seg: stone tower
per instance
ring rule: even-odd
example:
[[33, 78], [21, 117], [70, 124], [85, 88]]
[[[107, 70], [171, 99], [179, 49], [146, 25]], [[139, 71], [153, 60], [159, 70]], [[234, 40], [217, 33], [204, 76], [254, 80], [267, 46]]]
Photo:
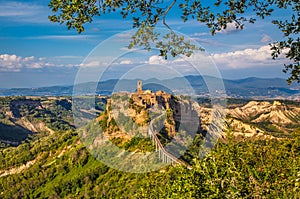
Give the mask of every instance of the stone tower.
[[142, 93], [142, 81], [138, 81], [137, 86], [137, 91], [138, 93]]

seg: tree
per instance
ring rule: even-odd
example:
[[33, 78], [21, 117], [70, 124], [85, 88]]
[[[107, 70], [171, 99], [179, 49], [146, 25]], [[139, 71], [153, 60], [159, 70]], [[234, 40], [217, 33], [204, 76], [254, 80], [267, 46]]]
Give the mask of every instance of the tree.
[[[271, 22], [279, 28], [282, 32], [284, 36], [283, 40], [270, 44], [273, 59], [278, 58], [280, 54], [285, 54], [286, 58], [290, 59], [292, 63], [284, 66], [283, 72], [289, 73], [288, 83], [296, 82], [300, 83], [300, 39], [298, 35], [300, 31], [300, 7], [299, 0], [216, 0], [212, 1], [190, 0], [185, 0], [178, 2], [175, 0], [171, 1], [157, 0], [51, 0], [49, 6], [54, 14], [49, 17], [50, 21], [57, 22], [61, 24], [65, 23], [69, 29], [75, 29], [80, 33], [84, 31], [84, 24], [92, 22], [93, 18], [96, 16], [104, 15], [108, 13], [119, 12], [123, 18], [131, 17], [133, 22], [133, 28], [138, 29], [130, 42], [129, 48], [136, 46], [142, 46], [144, 49], [151, 50], [151, 43], [155, 43], [155, 47], [160, 49], [160, 55], [167, 59], [169, 55], [174, 57], [180, 54], [190, 56], [194, 50], [202, 50], [191, 43], [182, 36], [178, 36], [169, 26], [166, 21], [167, 15], [174, 6], [179, 6], [183, 22], [192, 19], [204, 24], [209, 28], [212, 35], [223, 29], [227, 28], [228, 24], [234, 24], [237, 29], [243, 29], [245, 23], [255, 23], [257, 18], [262, 19], [271, 16], [275, 9], [282, 9], [290, 11], [290, 16], [285, 16], [285, 20], [274, 20]], [[160, 21], [171, 31], [165, 35], [161, 35], [155, 31], [155, 28]], [[245, 12], [254, 12], [254, 17], [247, 17]]]

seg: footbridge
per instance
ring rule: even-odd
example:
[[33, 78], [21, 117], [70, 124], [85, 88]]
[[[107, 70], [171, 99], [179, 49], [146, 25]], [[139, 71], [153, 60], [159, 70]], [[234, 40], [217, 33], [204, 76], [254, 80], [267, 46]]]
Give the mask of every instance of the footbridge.
[[153, 121], [155, 120], [152, 120], [149, 124], [148, 134], [152, 142], [155, 146], [156, 152], [158, 152], [158, 155], [161, 160], [165, 163], [170, 164], [179, 164], [184, 166], [188, 168], [189, 169], [193, 168], [185, 162], [179, 159], [167, 151], [165, 150], [158, 137], [157, 136], [158, 133], [154, 130], [153, 125]]

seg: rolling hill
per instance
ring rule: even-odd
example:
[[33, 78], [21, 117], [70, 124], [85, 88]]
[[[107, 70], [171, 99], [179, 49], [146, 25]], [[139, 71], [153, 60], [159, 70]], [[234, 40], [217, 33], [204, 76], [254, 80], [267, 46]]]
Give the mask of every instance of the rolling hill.
[[[293, 84], [290, 87], [284, 79], [275, 78], [271, 79], [255, 78], [245, 78], [247, 79], [233, 80], [223, 80], [225, 90], [228, 97], [241, 98], [263, 99], [267, 98], [296, 99], [300, 99], [300, 88], [299, 84]], [[208, 93], [207, 83], [212, 87], [214, 86], [214, 82], [221, 82], [217, 78], [205, 76], [204, 77], [196, 76], [187, 76], [185, 77], [180, 77], [164, 80], [151, 79], [143, 81], [146, 89], [153, 89], [158, 86], [167, 88], [166, 91], [186, 94], [188, 90], [193, 89], [197, 95], [207, 95]], [[94, 94], [109, 95], [113, 92], [122, 91], [126, 91], [133, 92], [135, 89], [137, 80], [120, 80], [113, 79], [97, 83], [93, 82], [79, 84], [75, 87], [78, 94], [86, 95], [87, 94], [92, 95]], [[0, 92], [0, 96], [71, 96], [74, 88], [73, 86], [52, 86], [54, 87], [32, 88], [23, 88], [1, 89]], [[185, 82], [190, 85], [183, 84]], [[191, 86], [191, 88], [187, 88], [187, 86]]]

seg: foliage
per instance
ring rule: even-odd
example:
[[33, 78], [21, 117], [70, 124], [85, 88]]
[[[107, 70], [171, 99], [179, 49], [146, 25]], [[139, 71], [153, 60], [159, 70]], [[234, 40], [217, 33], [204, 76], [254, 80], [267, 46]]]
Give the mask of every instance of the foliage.
[[153, 146], [151, 141], [150, 138], [144, 138], [140, 135], [136, 135], [138, 136], [133, 137], [130, 141], [125, 143], [122, 147], [123, 147], [128, 151], [136, 152], [137, 151], [145, 153], [146, 152], [153, 152], [154, 150], [154, 146]]
[[66, 22], [68, 29], [72, 28], [76, 28], [78, 32], [83, 32], [83, 24], [87, 23], [92, 21], [92, 17], [96, 15], [99, 15], [99, 10], [95, 4], [97, 0], [90, 0], [82, 1], [78, 0], [72, 1], [70, 1], [52, 0], [49, 5], [52, 9], [53, 12], [56, 12], [60, 10], [64, 14], [57, 16], [54, 15], [48, 18], [52, 21], [62, 23]]
[[[299, 165], [300, 161], [299, 146], [299, 135], [292, 140], [268, 140], [260, 142], [252, 141], [248, 141], [240, 143], [231, 140], [226, 144], [219, 143], [215, 148], [208, 156], [201, 160], [196, 160], [192, 170], [187, 170], [181, 167], [176, 167], [171, 169], [164, 175], [160, 175], [154, 179], [150, 179], [137, 195], [138, 198], [295, 198], [299, 197], [299, 182], [300, 170]], [[165, 189], [159, 189], [162, 185]]]
[[[202, 153], [201, 144], [203, 139], [202, 135], [198, 134], [182, 159], [192, 163], [192, 169], [187, 169], [178, 165], [171, 165], [158, 171], [138, 174], [121, 172], [110, 168], [94, 158], [82, 143], [76, 131], [71, 128], [65, 131], [56, 131], [51, 134], [26, 141], [17, 147], [0, 148], [0, 198], [139, 198], [300, 198], [300, 128], [298, 127], [287, 138], [259, 140], [245, 140], [241, 142], [235, 141], [229, 131], [226, 142], [218, 142], [210, 153], [202, 159], [197, 158]], [[125, 150], [132, 151], [154, 151], [151, 140], [138, 135], [128, 142], [120, 143]], [[91, 137], [98, 136], [97, 126], [92, 123], [85, 127], [95, 133]], [[41, 104], [48, 105], [48, 110], [55, 111], [51, 106], [55, 101], [43, 99]], [[7, 105], [2, 109], [6, 109], [10, 99], [5, 98], [0, 103]], [[99, 118], [104, 119], [103, 116], [108, 116], [106, 111]], [[109, 127], [116, 124], [112, 121]], [[92, 144], [93, 139], [87, 141]]]
[[108, 116], [106, 111], [104, 111], [104, 112], [100, 114], [99, 118], [99, 122], [100, 126], [103, 131], [106, 131], [108, 122]]
[[68, 98], [63, 98], [63, 97], [51, 99], [52, 98], [22, 97], [1, 97], [0, 102], [0, 113], [3, 113], [3, 115], [0, 119], [0, 140], [5, 143], [13, 145], [17, 145], [26, 140], [27, 139], [32, 139], [29, 137], [33, 135], [38, 136], [44, 136], [48, 132], [47, 128], [51, 130], [58, 131], [66, 131], [70, 129], [74, 129], [72, 118], [71, 104]]
[[[182, 54], [188, 56], [190, 56], [194, 50], [203, 50], [192, 44], [182, 36], [177, 35], [166, 22], [166, 18], [171, 9], [176, 5], [176, 0], [171, 1], [149, 0], [151, 1], [127, 0], [51, 0], [49, 6], [54, 14], [48, 17], [51, 22], [66, 23], [68, 29], [74, 28], [80, 33], [84, 31], [84, 24], [92, 22], [94, 17], [111, 13], [119, 12], [123, 18], [132, 17], [133, 24], [133, 28], [137, 28], [137, 31], [128, 47], [141, 46], [148, 50], [152, 49], [151, 42], [156, 44], [155, 47], [160, 49], [160, 55], [166, 58], [170, 55], [175, 56]], [[290, 76], [288, 79], [288, 83], [295, 81], [300, 82], [300, 59], [300, 40], [298, 36], [299, 32], [300, 8], [298, 0], [233, 0], [216, 0], [208, 3], [197, 0], [190, 1], [184, 0], [177, 4], [181, 11], [181, 17], [184, 22], [192, 18], [192, 19], [204, 24], [209, 28], [212, 35], [216, 34], [219, 31], [227, 28], [229, 24], [234, 24], [237, 29], [243, 29], [246, 22], [254, 24], [257, 18], [264, 19], [270, 16], [274, 13], [275, 9], [286, 10], [291, 12], [285, 16], [286, 20], [273, 20], [272, 22], [281, 30], [284, 35], [284, 40], [279, 42], [274, 42], [271, 46], [272, 51], [272, 56], [275, 60], [280, 54], [284, 53], [287, 58], [294, 62], [285, 66], [284, 72], [290, 72]], [[161, 36], [155, 29], [155, 28], [160, 21], [171, 31]], [[253, 15], [245, 14], [247, 12], [253, 12]]]
[[[143, 174], [124, 173], [111, 169], [94, 159], [80, 142], [78, 136], [70, 131], [63, 133], [56, 133], [46, 138], [29, 143], [25, 143], [16, 148], [0, 149], [0, 169], [2, 174], [3, 169], [14, 168], [34, 159], [35, 163], [20, 173], [0, 177], [0, 198], [7, 198], [82, 198], [190, 198], [253, 198], [257, 197], [276, 198], [299, 198], [300, 158], [299, 150], [300, 144], [300, 131], [296, 130], [291, 139], [256, 141], [246, 141], [241, 143], [230, 140], [226, 144], [218, 143], [213, 151], [205, 159], [195, 160], [191, 170], [178, 166], [170, 166], [159, 171]], [[140, 142], [137, 137], [134, 142]]]
[[171, 109], [166, 109], [166, 120], [168, 124], [173, 125], [174, 125], [173, 112], [173, 110]]
[[28, 130], [20, 126], [8, 125], [1, 122], [0, 123], [0, 131], [1, 133], [0, 140], [7, 141], [7, 143], [11, 143], [12, 145], [16, 145], [17, 143], [22, 141], [26, 139], [31, 132]]

